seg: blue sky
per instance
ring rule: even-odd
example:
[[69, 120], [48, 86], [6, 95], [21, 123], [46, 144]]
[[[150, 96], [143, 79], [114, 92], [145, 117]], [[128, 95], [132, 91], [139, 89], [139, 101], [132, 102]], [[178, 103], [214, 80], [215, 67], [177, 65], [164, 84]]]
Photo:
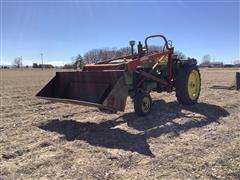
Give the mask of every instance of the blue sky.
[[105, 1], [98, 2], [56, 1], [20, 1], [2, 0], [1, 5], [1, 51], [2, 55], [1, 64], [10, 64], [15, 57], [22, 56], [24, 65], [36, 62], [40, 62], [40, 53], [44, 53], [44, 61], [56, 64], [62, 64], [71, 62], [71, 57], [79, 53], [83, 55], [87, 51], [94, 48], [114, 47], [118, 48], [128, 46], [128, 41], [133, 39], [137, 41], [142, 40], [148, 35], [155, 34], [162, 34], [173, 41], [174, 48], [183, 52], [188, 56], [197, 58], [200, 62], [204, 54], [210, 54], [211, 58], [216, 61], [222, 61], [229, 64], [235, 60], [240, 59], [239, 54], [239, 44], [240, 40], [239, 35], [239, 1], [223, 0], [209, 2], [204, 0], [190, 1], [175, 0], [170, 2], [168, 1], [119, 1], [115, 2]]

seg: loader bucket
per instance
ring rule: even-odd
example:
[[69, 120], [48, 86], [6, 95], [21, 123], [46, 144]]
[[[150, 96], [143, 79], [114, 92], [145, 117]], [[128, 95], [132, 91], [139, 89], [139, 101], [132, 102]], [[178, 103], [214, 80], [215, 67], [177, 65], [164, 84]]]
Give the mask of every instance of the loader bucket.
[[87, 72], [57, 72], [55, 77], [53, 77], [47, 85], [37, 93], [37, 97], [44, 99], [66, 103], [82, 104], [83, 105], [96, 106], [108, 109], [124, 111], [125, 107], [126, 100], [128, 93], [128, 88], [125, 82], [124, 75], [124, 71], [100, 71], [92, 72], [94, 71]]

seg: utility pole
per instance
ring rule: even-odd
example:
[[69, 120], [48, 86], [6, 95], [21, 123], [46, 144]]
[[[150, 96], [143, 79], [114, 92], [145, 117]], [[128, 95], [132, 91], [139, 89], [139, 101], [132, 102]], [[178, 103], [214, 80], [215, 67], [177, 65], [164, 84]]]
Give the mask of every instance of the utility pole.
[[42, 68], [43, 71], [43, 53], [40, 54], [41, 56]]
[[22, 61], [22, 56], [20, 56], [20, 60], [21, 58], [20, 63], [20, 67], [22, 70], [22, 64], [23, 66]]
[[21, 58], [21, 65], [20, 63], [21, 69], [23, 69], [22, 66], [23, 66], [22, 61], [22, 55]]

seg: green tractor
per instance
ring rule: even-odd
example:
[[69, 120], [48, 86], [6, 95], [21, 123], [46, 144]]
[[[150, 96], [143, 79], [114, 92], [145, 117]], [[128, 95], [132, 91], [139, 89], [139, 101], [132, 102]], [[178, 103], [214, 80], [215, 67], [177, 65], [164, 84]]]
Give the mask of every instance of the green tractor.
[[[40, 98], [58, 102], [71, 103], [92, 106], [96, 106], [102, 109], [107, 109], [113, 111], [124, 111], [127, 97], [130, 96], [133, 100], [135, 113], [140, 116], [145, 116], [151, 111], [152, 103], [150, 92], [155, 91], [160, 93], [176, 91], [176, 96], [179, 103], [185, 105], [191, 105], [196, 103], [200, 95], [201, 81], [199, 70], [195, 59], [182, 60], [174, 55], [174, 49], [169, 41], [162, 35], [153, 35], [146, 38], [143, 46], [140, 40], [137, 47], [137, 53], [134, 53], [134, 49], [135, 41], [130, 41], [131, 51], [132, 51], [131, 55], [119, 57], [98, 62], [99, 63], [85, 65], [82, 71], [62, 72], [57, 72], [55, 77], [42, 89], [35, 95]], [[152, 38], [161, 38], [164, 42], [162, 50], [157, 52], [153, 52], [149, 51], [148, 40]]]

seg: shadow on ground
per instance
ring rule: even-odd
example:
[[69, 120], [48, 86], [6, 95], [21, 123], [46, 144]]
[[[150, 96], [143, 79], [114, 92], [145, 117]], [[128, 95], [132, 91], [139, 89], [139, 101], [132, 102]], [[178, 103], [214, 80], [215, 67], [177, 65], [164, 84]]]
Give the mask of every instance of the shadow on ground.
[[210, 87], [212, 89], [216, 89], [229, 90], [236, 90], [236, 86], [235, 85], [227, 86], [218, 85], [215, 85]]
[[[81, 122], [73, 120], [50, 120], [45, 123], [40, 125], [39, 128], [47, 131], [56, 132], [64, 135], [67, 141], [79, 140], [83, 140], [94, 146], [99, 146], [108, 148], [121, 149], [134, 152], [148, 156], [154, 157], [146, 140], [151, 137], [158, 137], [163, 134], [172, 133], [176, 136], [193, 128], [200, 128], [214, 122], [218, 122], [218, 118], [227, 116], [230, 114], [225, 110], [218, 106], [204, 103], [200, 103], [192, 106], [181, 106], [176, 102], [171, 102], [167, 103], [163, 100], [153, 101], [153, 108], [151, 114], [146, 117], [138, 117], [133, 113], [128, 113], [116, 119], [99, 123], [87, 122]], [[133, 134], [117, 127], [119, 124], [127, 123], [128, 126], [141, 132], [137, 134]], [[173, 122], [176, 118], [180, 118], [184, 120], [180, 123]], [[201, 115], [202, 118], [200, 120], [193, 115], [197, 113]]]

